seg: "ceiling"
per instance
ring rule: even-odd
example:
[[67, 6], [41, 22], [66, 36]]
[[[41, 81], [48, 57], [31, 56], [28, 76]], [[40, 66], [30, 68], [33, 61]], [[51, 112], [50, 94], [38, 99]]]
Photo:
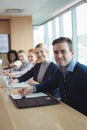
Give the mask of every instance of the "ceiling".
[[32, 16], [33, 25], [40, 25], [47, 21], [56, 15], [56, 14], [61, 12], [61, 10], [63, 10], [68, 6], [74, 5], [75, 4], [80, 1], [82, 0], [0, 0], [0, 16], [8, 16], [6, 15], [11, 16]]

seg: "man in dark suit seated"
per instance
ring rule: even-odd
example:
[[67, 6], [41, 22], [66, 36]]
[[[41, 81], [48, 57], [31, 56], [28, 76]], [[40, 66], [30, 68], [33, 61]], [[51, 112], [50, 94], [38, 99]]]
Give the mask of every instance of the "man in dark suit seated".
[[73, 57], [74, 57], [73, 43], [72, 43], [71, 39], [65, 37], [61, 37], [59, 38], [54, 40], [52, 44], [53, 45], [53, 49], [56, 63], [57, 63], [59, 67], [58, 71], [57, 71], [52, 79], [50, 79], [42, 84], [37, 85], [32, 87], [32, 86], [23, 89], [23, 88], [18, 90], [21, 95], [25, 95], [34, 92], [49, 92], [55, 90], [57, 88], [59, 88], [61, 97], [61, 100], [65, 103], [82, 113], [86, 115], [87, 115], [87, 66], [84, 65], [79, 63], [79, 62], [74, 61]]

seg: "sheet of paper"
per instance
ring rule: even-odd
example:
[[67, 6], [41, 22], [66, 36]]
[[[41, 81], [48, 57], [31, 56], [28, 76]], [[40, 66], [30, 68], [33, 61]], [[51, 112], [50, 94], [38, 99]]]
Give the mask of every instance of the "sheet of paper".
[[26, 94], [26, 98], [33, 98], [38, 97], [47, 96], [47, 94], [40, 92], [36, 93], [34, 93], [27, 95]]
[[23, 71], [12, 71], [11, 73], [12, 75], [17, 77], [21, 76], [22, 72]]
[[16, 88], [25, 87], [29, 87], [29, 84], [25, 83], [26, 82], [22, 82], [20, 83], [16, 83], [12, 85], [12, 88]]
[[[34, 98], [38, 97], [47, 96], [47, 94], [40, 92], [38, 93], [33, 93], [26, 96], [24, 97], [27, 98]], [[21, 99], [23, 97], [19, 94], [11, 94], [11, 97], [14, 99]]]
[[23, 97], [19, 94], [11, 94], [10, 97], [11, 95], [12, 99], [21, 99]]

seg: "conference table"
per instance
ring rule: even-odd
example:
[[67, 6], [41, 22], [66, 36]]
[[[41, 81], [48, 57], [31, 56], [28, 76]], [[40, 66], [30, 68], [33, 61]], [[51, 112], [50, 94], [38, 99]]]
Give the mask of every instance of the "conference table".
[[70, 107], [65, 104], [61, 102], [60, 103], [60, 104], [48, 106], [41, 107], [37, 107], [24, 109], [18, 109], [15, 105], [11, 99], [9, 95], [4, 89], [5, 88], [0, 88], [0, 130], [87, 130], [87, 116], [84, 115]]

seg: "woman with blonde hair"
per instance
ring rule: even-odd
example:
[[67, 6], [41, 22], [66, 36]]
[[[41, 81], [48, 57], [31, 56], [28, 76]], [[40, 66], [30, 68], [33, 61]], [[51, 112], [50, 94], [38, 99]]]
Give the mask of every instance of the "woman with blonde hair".
[[[40, 43], [36, 45], [35, 50], [37, 58], [37, 62], [40, 63], [41, 61], [41, 63], [45, 61], [48, 61], [49, 59], [49, 53], [47, 49], [47, 46], [45, 44], [41, 43]], [[41, 54], [40, 55], [40, 53], [41, 53]]]
[[[36, 45], [35, 50], [37, 58], [37, 62], [39, 63], [36, 63], [34, 67], [25, 74], [17, 78], [17, 82], [24, 82], [26, 81], [31, 85], [39, 84], [47, 80], [48, 80], [54, 75], [58, 68], [58, 66], [54, 63], [50, 61], [49, 60], [48, 51], [46, 47], [43, 43], [38, 43], [40, 44]], [[53, 91], [55, 92], [50, 92], [54, 97], [55, 95], [57, 90]], [[32, 77], [33, 77], [33, 81], [32, 78], [30, 81], [29, 79]], [[29, 81], [27, 81], [28, 79]]]

